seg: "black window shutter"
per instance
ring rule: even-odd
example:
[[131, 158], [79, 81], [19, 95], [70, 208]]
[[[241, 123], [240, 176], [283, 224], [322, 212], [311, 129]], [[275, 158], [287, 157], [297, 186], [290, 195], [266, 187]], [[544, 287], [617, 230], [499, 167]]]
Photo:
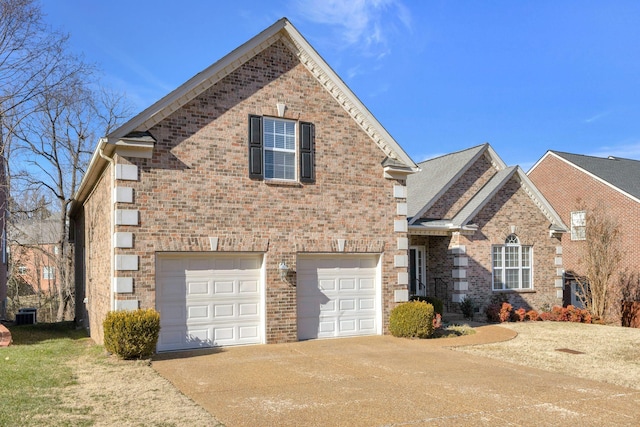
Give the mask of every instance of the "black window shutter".
[[263, 179], [264, 177], [262, 155], [263, 157], [262, 128], [262, 116], [249, 115], [249, 138], [248, 151], [249, 173], [249, 177], [252, 179]]
[[314, 148], [315, 142], [315, 127], [312, 123], [302, 122], [300, 124], [300, 151], [299, 155], [300, 161], [300, 181], [306, 183], [311, 183], [315, 182]]

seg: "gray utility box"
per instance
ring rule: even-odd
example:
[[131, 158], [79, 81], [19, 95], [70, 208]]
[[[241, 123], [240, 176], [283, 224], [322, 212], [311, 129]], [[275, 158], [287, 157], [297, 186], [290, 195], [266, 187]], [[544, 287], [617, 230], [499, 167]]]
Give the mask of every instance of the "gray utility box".
[[37, 324], [37, 308], [21, 308], [15, 316], [15, 321], [16, 325], [22, 325]]

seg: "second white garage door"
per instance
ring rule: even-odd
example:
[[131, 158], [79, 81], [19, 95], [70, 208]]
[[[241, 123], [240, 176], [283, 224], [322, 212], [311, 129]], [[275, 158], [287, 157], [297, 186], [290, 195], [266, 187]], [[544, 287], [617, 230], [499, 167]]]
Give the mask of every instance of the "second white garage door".
[[160, 314], [161, 327], [157, 350], [164, 351], [225, 345], [254, 344], [263, 342], [264, 329], [262, 311], [261, 272], [262, 256], [251, 254], [214, 254], [159, 254], [156, 264], [156, 306]]
[[310, 255], [297, 258], [297, 315], [298, 340], [380, 334], [381, 329], [380, 321], [381, 315], [381, 303], [378, 255]]

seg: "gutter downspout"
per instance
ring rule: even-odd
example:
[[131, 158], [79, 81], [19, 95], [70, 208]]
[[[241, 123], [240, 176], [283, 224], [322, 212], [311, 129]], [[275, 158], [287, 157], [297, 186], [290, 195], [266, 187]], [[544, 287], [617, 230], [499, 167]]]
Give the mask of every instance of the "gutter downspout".
[[115, 231], [115, 210], [114, 206], [115, 174], [115, 160], [103, 154], [103, 150], [108, 141], [108, 138], [101, 138], [99, 144], [98, 153], [100, 157], [109, 162], [111, 169], [110, 179], [111, 199], [110, 208], [111, 212], [110, 219], [110, 243], [111, 247], [110, 262], [110, 268], [111, 272], [110, 277], [110, 310], [115, 311], [115, 295], [114, 288], [115, 266], [115, 247], [113, 247], [113, 238]]

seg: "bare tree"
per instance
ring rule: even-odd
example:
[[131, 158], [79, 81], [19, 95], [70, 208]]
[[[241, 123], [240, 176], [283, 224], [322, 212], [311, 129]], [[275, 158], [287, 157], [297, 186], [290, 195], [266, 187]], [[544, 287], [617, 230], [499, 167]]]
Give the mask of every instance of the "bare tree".
[[[9, 187], [13, 193], [35, 192], [44, 194], [48, 210], [58, 219], [55, 256], [58, 297], [57, 321], [63, 320], [73, 312], [73, 248], [68, 241], [68, 209], [90, 158], [92, 145], [98, 136], [105, 135], [122, 121], [128, 113], [121, 96], [102, 89], [96, 83], [96, 68], [68, 52], [67, 36], [52, 30], [43, 24], [39, 5], [33, 0], [0, 0], [0, 129], [4, 127], [4, 139], [1, 153], [10, 157]], [[22, 206], [22, 213], [37, 207]]]
[[596, 318], [604, 319], [610, 304], [611, 297], [615, 284], [615, 279], [621, 259], [620, 238], [620, 228], [616, 220], [610, 216], [604, 205], [600, 203], [589, 209], [582, 207], [586, 214], [585, 240], [582, 253], [582, 268], [581, 277], [577, 276], [578, 290], [577, 295], [587, 310]]

